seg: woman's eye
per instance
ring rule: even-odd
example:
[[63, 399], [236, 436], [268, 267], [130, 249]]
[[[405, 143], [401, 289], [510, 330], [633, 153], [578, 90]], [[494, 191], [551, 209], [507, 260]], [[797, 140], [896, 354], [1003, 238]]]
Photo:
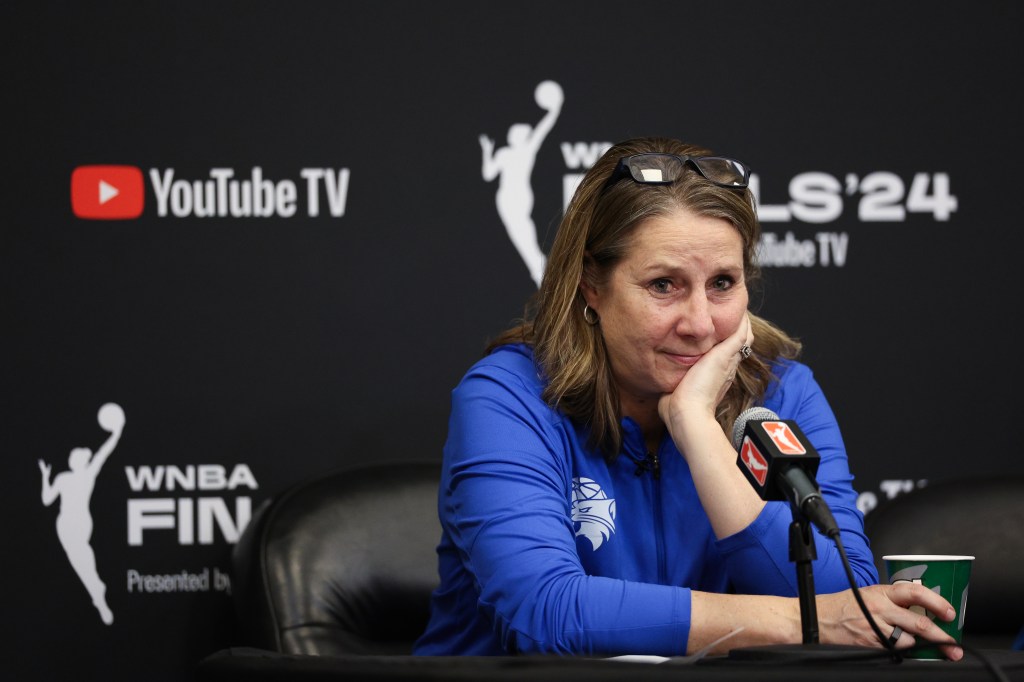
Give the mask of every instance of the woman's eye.
[[672, 284], [669, 279], [661, 278], [652, 281], [649, 286], [652, 291], [656, 293], [669, 293], [672, 289]]
[[731, 277], [725, 276], [720, 276], [713, 281], [713, 288], [717, 290], [727, 290], [733, 285], [734, 281]]

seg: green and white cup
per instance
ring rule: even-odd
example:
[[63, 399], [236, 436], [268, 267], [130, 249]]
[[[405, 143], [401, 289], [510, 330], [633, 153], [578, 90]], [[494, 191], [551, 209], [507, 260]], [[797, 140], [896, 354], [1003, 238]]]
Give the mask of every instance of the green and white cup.
[[[962, 643], [962, 639], [971, 570], [975, 556], [957, 555], [884, 555], [890, 585], [905, 581], [921, 584], [945, 598], [956, 610], [956, 617], [950, 622], [940, 620], [920, 606], [910, 607], [913, 611], [928, 615], [945, 632], [954, 637], [957, 643]], [[936, 647], [914, 648], [905, 654], [908, 658], [931, 660], [941, 660], [946, 658]]]

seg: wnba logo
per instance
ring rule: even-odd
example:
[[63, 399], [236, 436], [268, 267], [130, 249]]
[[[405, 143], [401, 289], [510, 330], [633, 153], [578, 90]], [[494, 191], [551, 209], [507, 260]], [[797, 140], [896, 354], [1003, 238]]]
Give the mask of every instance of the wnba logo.
[[798, 439], [787, 424], [783, 422], [771, 421], [763, 421], [761, 426], [771, 439], [781, 453], [787, 455], [800, 455], [807, 454], [807, 450], [801, 445]]
[[558, 83], [548, 80], [540, 83], [534, 91], [535, 102], [545, 113], [537, 124], [517, 123], [510, 125], [507, 134], [507, 145], [496, 150], [494, 140], [483, 133], [479, 138], [483, 153], [482, 176], [487, 183], [498, 177], [498, 186], [495, 199], [498, 213], [509, 237], [523, 261], [536, 285], [540, 286], [547, 258], [539, 246], [536, 227], [532, 217], [534, 202], [531, 178], [538, 151], [559, 116], [564, 99], [562, 88]]
[[58, 474], [50, 481], [51, 466], [40, 458], [38, 462], [42, 475], [42, 502], [47, 507], [59, 498], [60, 506], [56, 521], [57, 535], [71, 565], [87, 590], [103, 622], [108, 625], [113, 623], [113, 615], [105, 599], [106, 588], [97, 571], [95, 556], [90, 543], [93, 525], [90, 509], [90, 500], [98, 474], [120, 439], [125, 422], [125, 416], [121, 407], [114, 403], [107, 403], [100, 408], [97, 416], [98, 424], [111, 434], [95, 453], [82, 446], [71, 450], [68, 459], [69, 470]]

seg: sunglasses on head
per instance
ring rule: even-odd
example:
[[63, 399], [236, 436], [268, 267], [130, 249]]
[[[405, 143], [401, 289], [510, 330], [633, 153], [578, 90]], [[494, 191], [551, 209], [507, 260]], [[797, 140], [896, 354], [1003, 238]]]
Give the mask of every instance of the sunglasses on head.
[[728, 188], [742, 189], [748, 186], [750, 171], [749, 167], [737, 160], [725, 157], [704, 157], [682, 156], [664, 153], [643, 153], [621, 158], [601, 191], [605, 192], [609, 187], [627, 177], [640, 184], [652, 184], [661, 185], [670, 184], [680, 179], [689, 164], [706, 179], [716, 185]]

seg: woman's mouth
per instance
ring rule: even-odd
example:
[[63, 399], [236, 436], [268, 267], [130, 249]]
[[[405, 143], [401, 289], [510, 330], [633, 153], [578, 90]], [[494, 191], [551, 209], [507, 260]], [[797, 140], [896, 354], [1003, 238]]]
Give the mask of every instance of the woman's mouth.
[[669, 352], [665, 352], [666, 356], [675, 363], [687, 367], [692, 366], [698, 362], [703, 355], [703, 354], [690, 355], [688, 354], [678, 354]]

